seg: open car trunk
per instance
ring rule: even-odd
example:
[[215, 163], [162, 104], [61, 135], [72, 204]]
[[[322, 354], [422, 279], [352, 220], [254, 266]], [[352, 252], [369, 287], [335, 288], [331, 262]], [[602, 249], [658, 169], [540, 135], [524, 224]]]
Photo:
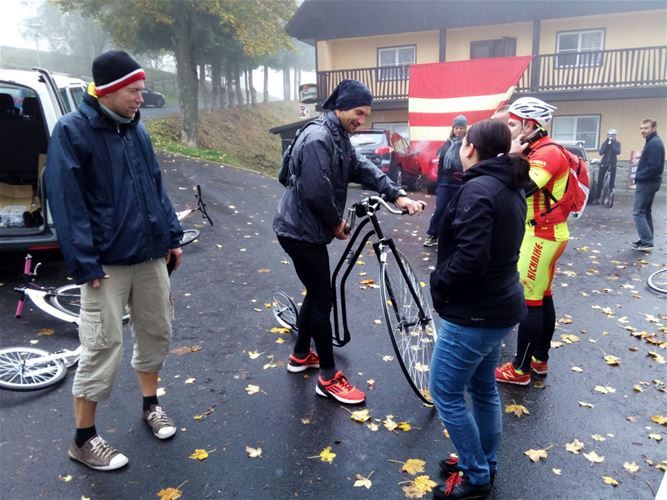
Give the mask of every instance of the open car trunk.
[[29, 88], [3, 81], [0, 85], [0, 236], [25, 236], [38, 234], [47, 231], [44, 198], [44, 187], [40, 179], [46, 162], [46, 156], [49, 133], [43, 117], [42, 106], [38, 94]]

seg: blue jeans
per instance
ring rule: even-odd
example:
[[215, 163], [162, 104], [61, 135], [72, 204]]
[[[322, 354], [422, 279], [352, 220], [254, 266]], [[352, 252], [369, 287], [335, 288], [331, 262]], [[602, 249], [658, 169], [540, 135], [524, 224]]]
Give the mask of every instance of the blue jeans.
[[[500, 445], [502, 429], [502, 410], [495, 378], [495, 370], [499, 360], [502, 340], [513, 328], [486, 328], [463, 326], [442, 319], [431, 362], [430, 387], [432, 398], [440, 418], [448, 431], [459, 457], [459, 467], [467, 476], [471, 484], [480, 485], [490, 483], [490, 473], [497, 473], [497, 451]], [[466, 388], [472, 399], [473, 413], [468, 410], [464, 397]]]
[[654, 243], [653, 239], [654, 231], [652, 216], [652, 205], [656, 194], [660, 187], [660, 183], [656, 182], [639, 182], [636, 187], [633, 209], [633, 216], [641, 244], [650, 245]]
[[431, 236], [437, 237], [440, 224], [446, 208], [448, 204], [461, 187], [461, 185], [455, 185], [438, 183], [436, 189], [436, 206], [433, 214], [430, 220], [427, 234]]

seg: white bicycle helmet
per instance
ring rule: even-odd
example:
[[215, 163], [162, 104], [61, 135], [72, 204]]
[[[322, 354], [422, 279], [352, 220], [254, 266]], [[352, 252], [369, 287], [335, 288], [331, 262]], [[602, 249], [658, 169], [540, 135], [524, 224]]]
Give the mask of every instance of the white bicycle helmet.
[[612, 128], [608, 130], [607, 135], [617, 135], [617, 130]]
[[511, 104], [508, 111], [512, 114], [523, 119], [530, 119], [536, 121], [540, 126], [544, 127], [550, 123], [553, 117], [553, 113], [557, 108], [554, 106], [550, 105], [539, 99], [531, 97], [521, 97]]

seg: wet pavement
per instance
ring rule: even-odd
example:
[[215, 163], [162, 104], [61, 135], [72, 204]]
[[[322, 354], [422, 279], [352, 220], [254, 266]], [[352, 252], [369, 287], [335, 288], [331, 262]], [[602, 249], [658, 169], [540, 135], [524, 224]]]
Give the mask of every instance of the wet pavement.
[[[368, 389], [366, 406], [378, 430], [353, 421], [345, 407], [315, 395], [315, 375], [289, 374], [284, 367], [293, 342], [288, 335], [270, 332], [275, 323], [267, 306], [271, 291], [280, 288], [299, 300], [301, 288], [271, 229], [272, 214], [283, 189], [275, 180], [232, 168], [171, 156], [162, 156], [166, 181], [177, 211], [192, 199], [191, 186], [200, 183], [215, 226], [202, 228], [196, 213], [183, 225], [201, 227], [201, 239], [187, 248], [183, 266], [172, 277], [176, 308], [172, 352], [161, 375], [162, 402], [181, 430], [167, 443], [156, 440], [141, 419], [140, 397], [130, 366], [129, 330], [121, 374], [111, 399], [99, 406], [97, 427], [101, 434], [130, 458], [129, 466], [114, 472], [98, 473], [68, 459], [67, 451], [73, 432], [70, 389], [74, 370], [56, 387], [36, 392], [0, 391], [0, 499], [156, 498], [160, 489], [180, 487], [184, 498], [311, 498], [316, 499], [405, 498], [402, 488], [415, 477], [401, 471], [401, 463], [413, 458], [426, 461], [424, 474], [438, 481], [437, 461], [454, 450], [432, 408], [424, 406], [410, 390], [395, 360], [383, 319], [378, 288], [361, 289], [356, 281], [377, 277], [377, 266], [369, 253], [358, 270], [367, 276], [350, 276], [351, 343], [336, 351], [338, 364], [355, 384]], [[503, 404], [523, 405], [530, 413], [521, 417], [506, 413], [498, 479], [491, 498], [653, 498], [664, 472], [655, 466], [666, 459], [667, 428], [650, 420], [650, 416], [667, 415], [665, 347], [667, 302], [646, 289], [646, 276], [667, 264], [664, 198], [654, 206], [658, 246], [651, 255], [628, 249], [635, 238], [630, 195], [621, 195], [612, 210], [593, 205], [571, 229], [573, 238], [559, 264], [554, 293], [559, 323], [554, 340], [563, 344], [552, 352], [549, 375], [526, 388], [501, 386]], [[77, 346], [76, 330], [31, 307], [20, 321], [13, 318], [21, 256], [3, 257], [0, 266], [0, 347], [29, 344], [48, 350]], [[429, 217], [397, 217], [384, 213], [380, 218], [426, 282], [436, 251], [421, 247]], [[40, 283], [61, 284], [66, 274], [61, 262], [41, 255]], [[410, 431], [388, 431], [382, 423], [391, 414], [395, 422], [409, 422]], [[523, 452], [546, 449], [547, 458], [534, 463]], [[370, 489], [353, 486], [359, 475], [370, 478]], [[188, 458], [197, 449], [207, 450], [209, 457], [201, 461]], [[584, 446], [576, 455], [565, 448], [577, 438]], [[336, 455], [330, 463], [319, 459], [326, 446]], [[513, 333], [503, 354], [509, 360], [515, 345]], [[339, 242], [330, 245], [333, 262], [344, 246]], [[594, 451], [605, 460], [594, 464], [583, 455]], [[620, 357], [620, 366], [606, 365], [605, 355]], [[349, 203], [362, 197], [362, 190], [350, 189]], [[245, 447], [262, 450], [260, 456], [252, 459]], [[616, 487], [603, 483], [603, 475], [619, 481]], [[634, 462], [639, 470], [631, 474], [623, 466]], [[431, 213], [436, 200], [423, 194]]]

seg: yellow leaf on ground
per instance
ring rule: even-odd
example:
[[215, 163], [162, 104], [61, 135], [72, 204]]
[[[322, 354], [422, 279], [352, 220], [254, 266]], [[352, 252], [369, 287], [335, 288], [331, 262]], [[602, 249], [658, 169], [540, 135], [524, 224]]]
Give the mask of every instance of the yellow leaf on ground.
[[254, 360], [261, 356], [264, 352], [253, 351], [249, 351], [248, 354], [249, 358]]
[[360, 410], [352, 412], [351, 413], [351, 419], [357, 422], [363, 423], [370, 419], [370, 414], [368, 409], [363, 409], [365, 410]]
[[571, 443], [566, 443], [565, 447], [567, 451], [576, 454], [578, 454], [580, 450], [584, 448], [584, 443], [575, 438], [574, 441], [570, 442]]
[[405, 422], [400, 422], [398, 425], [398, 429], [399, 429], [404, 432], [409, 432], [411, 429], [411, 424], [408, 424], [410, 423], [403, 421]]
[[591, 435], [591, 438], [597, 441], [602, 442], [600, 441], [605, 441], [606, 439], [605, 437], [599, 434], [595, 434]]
[[561, 338], [564, 342], [569, 344], [574, 343], [580, 341], [579, 337], [573, 334], [561, 334]]
[[656, 352], [652, 351], [649, 351], [647, 355], [660, 364], [665, 364], [666, 362], [665, 358], [661, 355]]
[[598, 455], [595, 451], [592, 451], [588, 453], [585, 453], [582, 455], [592, 463], [600, 463], [604, 461], [604, 456], [602, 456]]
[[371, 422], [366, 425], [367, 428], [373, 432], [377, 432], [379, 429], [379, 424], [375, 423], [376, 422]]
[[375, 283], [376, 282], [372, 279], [363, 279], [365, 280], [360, 280], [359, 284], [360, 283], [362, 285], [374, 285]]
[[637, 472], [639, 470], [639, 466], [634, 461], [632, 462], [625, 462], [623, 465], [624, 469], [628, 472], [632, 474]]
[[414, 477], [414, 482], [417, 488], [425, 492], [431, 492], [433, 488], [438, 484], [432, 481], [428, 475], [422, 475]]
[[246, 445], [245, 450], [246, 452], [250, 458], [257, 458], [262, 456], [262, 448], [258, 447], [259, 448], [254, 448], [247, 446]]
[[264, 268], [262, 268], [257, 270], [258, 273], [269, 273], [271, 272], [270, 269]]
[[667, 418], [666, 416], [658, 415], [654, 415], [650, 417], [650, 420], [660, 425], [667, 425]]
[[368, 477], [366, 477], [360, 474], [356, 474], [356, 481], [355, 481], [353, 486], [356, 487], [365, 487], [366, 489], [370, 489], [372, 485], [370, 478], [373, 473], [373, 472], [370, 473]]
[[652, 433], [648, 435], [649, 438], [659, 442], [660, 441], [664, 438], [663, 437], [661, 434], [656, 433]]
[[556, 475], [560, 475], [559, 476], [562, 474], [562, 470], [557, 468], [552, 468], [552, 472]]
[[412, 475], [422, 472], [424, 472], [424, 469], [426, 462], [420, 459], [416, 459], [410, 458], [403, 464], [402, 471]]
[[280, 327], [272, 327], [269, 331], [271, 332], [269, 333], [286, 334], [290, 333], [291, 329], [290, 328]]
[[159, 490], [156, 495], [162, 500], [178, 500], [182, 495], [182, 491], [177, 488], [170, 487]]
[[633, 389], [634, 391], [639, 393], [643, 392], [643, 388], [638, 384], [635, 384], [633, 387]]
[[616, 389], [610, 386], [602, 386], [598, 385], [594, 387], [594, 390], [603, 394], [611, 393], [615, 393]]
[[280, 337], [275, 340], [275, 343], [281, 344], [286, 342], [286, 340], [284, 338]]
[[252, 395], [257, 393], [261, 390], [259, 386], [255, 385], [249, 384], [245, 389], [248, 395]]
[[578, 404], [583, 407], [588, 408], [594, 408], [594, 405], [590, 403], [583, 401], [579, 401]]
[[197, 345], [192, 345], [194, 346], [184, 346], [175, 348], [170, 351], [173, 354], [178, 355], [182, 355], [187, 353], [191, 353], [201, 351], [202, 349], [201, 347]]
[[620, 366], [621, 359], [618, 357], [611, 355], [605, 355], [603, 358], [608, 365], [613, 366]]
[[572, 366], [571, 370], [578, 373], [582, 373], [583, 371], [583, 369], [577, 366]]
[[55, 332], [55, 330], [50, 328], [41, 328], [38, 332], [38, 336], [50, 336], [54, 334]]
[[602, 476], [603, 482], [608, 485], [610, 485], [614, 487], [618, 486], [619, 482], [617, 480], [610, 476]]
[[195, 450], [189, 457], [189, 458], [194, 459], [201, 461], [206, 459], [209, 455], [207, 451], [203, 449], [195, 449]]
[[336, 453], [331, 452], [332, 448], [331, 446], [327, 446], [322, 450], [318, 456], [319, 457], [321, 461], [325, 462], [332, 463], [334, 458], [336, 457]]
[[67, 482], [71, 481], [73, 477], [69, 474], [61, 474], [60, 476], [59, 474], [59, 479], [63, 481], [63, 482]]
[[388, 362], [393, 361], [393, 356], [389, 355], [384, 355], [382, 358], [383, 361]]
[[213, 407], [209, 407], [206, 411], [200, 414], [197, 414], [193, 416], [194, 421], [199, 421], [203, 420], [209, 416], [209, 415], [215, 411]]
[[393, 416], [392, 415], [388, 415], [386, 419], [383, 422], [384, 427], [388, 430], [390, 431], [394, 431], [398, 426], [398, 424], [393, 420]]
[[159, 397], [163, 396], [166, 394], [166, 390], [167, 389], [159, 387], [156, 392], [156, 396]]
[[197, 379], [192, 377], [187, 379], [183, 382], [186, 384], [194, 384], [194, 383], [196, 380]]
[[540, 461], [542, 459], [546, 460], [547, 456], [548, 456], [547, 451], [546, 449], [530, 449], [526, 451], [523, 453], [529, 457], [531, 461], [536, 462]]
[[529, 415], [530, 413], [528, 409], [525, 406], [516, 404], [509, 404], [511, 405], [506, 405], [505, 409], [505, 413], [513, 413], [518, 417], [520, 417], [524, 415]]

